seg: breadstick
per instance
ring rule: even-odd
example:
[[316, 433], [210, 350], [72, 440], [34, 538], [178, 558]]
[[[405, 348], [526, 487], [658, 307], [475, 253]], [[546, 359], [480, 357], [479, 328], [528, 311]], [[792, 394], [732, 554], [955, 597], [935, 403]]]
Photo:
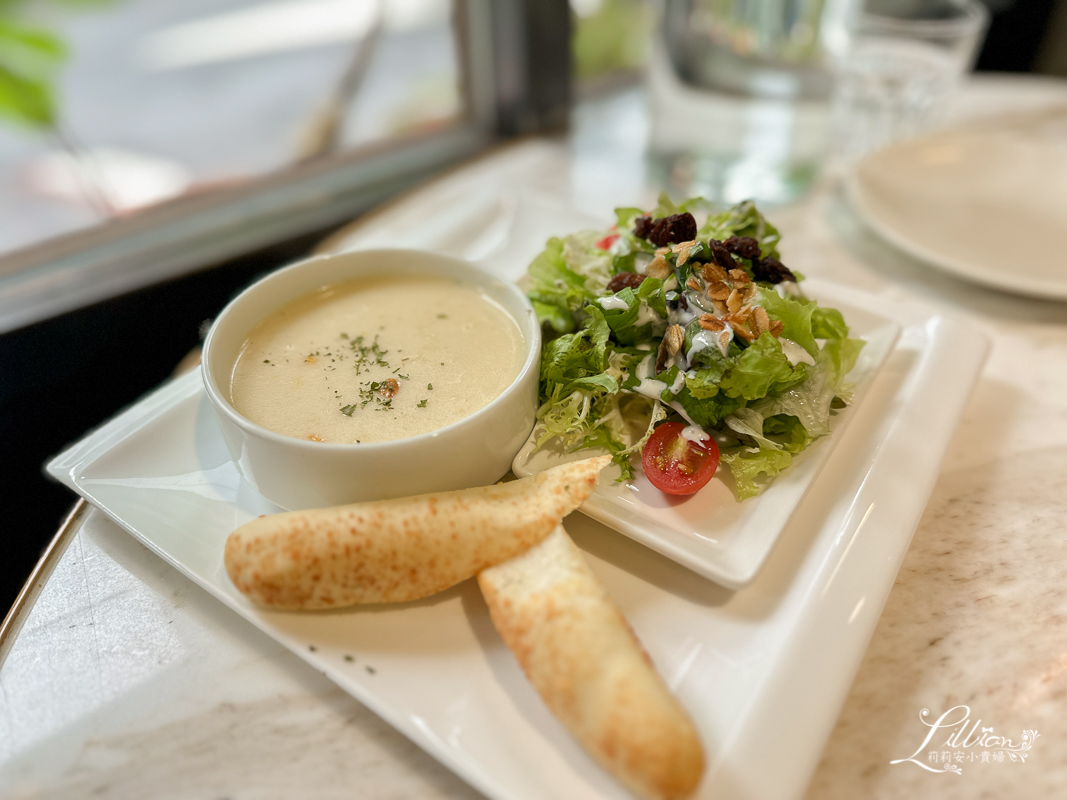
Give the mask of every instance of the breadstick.
[[528, 478], [493, 486], [399, 499], [269, 515], [251, 521], [229, 535], [224, 552], [225, 569], [235, 586], [256, 604], [281, 609], [327, 609], [359, 604], [409, 601], [437, 593], [525, 550], [549, 534], [562, 518], [582, 504], [594, 490], [599, 472], [611, 459], [604, 456], [562, 465]]
[[648, 798], [683, 798], [691, 794], [699, 783], [705, 766], [701, 743], [690, 720], [657, 673], [623, 616], [560, 524], [546, 539], [517, 557], [481, 572], [477, 577], [494, 625], [543, 699], [579, 742], [606, 768], [633, 791]]

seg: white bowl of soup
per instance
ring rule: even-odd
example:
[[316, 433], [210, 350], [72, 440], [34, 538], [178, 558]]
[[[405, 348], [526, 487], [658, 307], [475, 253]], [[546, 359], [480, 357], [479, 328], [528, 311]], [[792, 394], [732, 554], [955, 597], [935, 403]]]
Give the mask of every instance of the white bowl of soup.
[[202, 369], [206, 390], [230, 452], [245, 479], [270, 501], [291, 510], [449, 490], [492, 483], [504, 475], [532, 429], [537, 403], [540, 333], [535, 312], [520, 288], [458, 259], [411, 250], [368, 250], [310, 259], [272, 273], [239, 294], [216, 319], [205, 341]]

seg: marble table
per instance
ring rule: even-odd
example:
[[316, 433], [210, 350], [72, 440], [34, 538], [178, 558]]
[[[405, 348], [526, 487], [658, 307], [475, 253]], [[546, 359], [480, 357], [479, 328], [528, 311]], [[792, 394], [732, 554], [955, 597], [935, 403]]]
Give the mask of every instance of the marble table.
[[[773, 215], [784, 234], [786, 262], [807, 274], [855, 286], [880, 296], [947, 310], [975, 322], [992, 341], [991, 354], [942, 466], [941, 474], [807, 794], [808, 799], [869, 797], [1057, 797], [1067, 791], [1067, 592], [1061, 577], [1067, 546], [1067, 304], [1013, 297], [960, 282], [894, 251], [861, 226], [831, 180], [806, 199]], [[478, 794], [315, 671], [247, 624], [135, 541], [93, 508], [72, 521], [66, 547], [16, 638], [2, 644], [7, 657], [0, 668], [0, 796], [85, 798], [170, 797], [467, 798]], [[580, 106], [568, 139], [526, 145], [490, 156], [516, 165], [515, 176], [593, 216], [604, 218], [614, 203], [648, 198], [641, 158], [647, 122], [642, 94], [631, 92]], [[971, 83], [957, 114], [971, 116], [1064, 102], [1067, 87], [1052, 81], [988, 78]], [[1039, 734], [1023, 764], [997, 758], [993, 747], [922, 745], [929, 728], [921, 721], [965, 705], [978, 735], [1019, 737], [1025, 728]], [[962, 773], [931, 772], [905, 760], [913, 754], [928, 765], [962, 764]]]

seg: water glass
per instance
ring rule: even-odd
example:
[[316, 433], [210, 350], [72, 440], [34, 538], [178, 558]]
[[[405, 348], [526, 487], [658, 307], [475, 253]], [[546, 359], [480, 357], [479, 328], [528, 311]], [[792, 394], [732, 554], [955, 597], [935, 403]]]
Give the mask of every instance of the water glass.
[[920, 134], [939, 123], [963, 76], [971, 69], [987, 26], [988, 12], [978, 0], [868, 0], [846, 23], [837, 56], [837, 77], [832, 116], [833, 153], [845, 165], [894, 141]]
[[651, 54], [647, 78], [651, 121], [649, 156], [652, 179], [678, 195], [700, 194], [726, 203], [751, 198], [770, 203], [790, 202], [807, 188], [818, 173], [825, 149], [833, 75], [828, 47], [847, 10], [856, 0], [664, 0], [662, 23]]

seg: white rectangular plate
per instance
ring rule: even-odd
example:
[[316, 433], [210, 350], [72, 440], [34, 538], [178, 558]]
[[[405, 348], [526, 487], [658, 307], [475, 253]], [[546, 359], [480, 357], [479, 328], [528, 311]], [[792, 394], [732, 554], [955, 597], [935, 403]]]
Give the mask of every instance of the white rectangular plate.
[[[970, 326], [929, 312], [878, 302], [879, 313], [901, 326], [901, 335], [807, 493], [793, 512], [756, 578], [744, 590], [728, 591], [585, 516], [571, 515], [567, 527], [699, 728], [709, 762], [699, 797], [788, 799], [802, 795], [829, 734], [936, 477], [940, 461], [985, 355], [986, 344]], [[323, 613], [272, 613], [252, 606], [229, 582], [221, 565], [224, 539], [237, 526], [274, 508], [243, 481], [230, 461], [196, 373], [166, 385], [56, 458], [48, 467], [50, 473], [101, 508], [141, 542], [239, 614], [342, 687], [491, 798], [625, 798], [626, 793], [591, 761], [543, 705], [494, 631], [473, 581], [417, 603]], [[834, 297], [851, 308], [872, 307], [871, 298], [841, 289]]]
[[[856, 386], [852, 405], [833, 416], [830, 435], [813, 443], [759, 496], [741, 503], [735, 499], [727, 469], [722, 467], [709, 484], [691, 497], [670, 497], [651, 485], [637, 463], [633, 482], [618, 482], [621, 471], [614, 465], [603, 472], [596, 493], [581, 507], [583, 512], [705, 577], [736, 590], [752, 581], [795, 509], [813, 483], [875, 379], [898, 337], [901, 328], [870, 298], [865, 302], [826, 283], [807, 281], [804, 290], [824, 307], [839, 308], [852, 329], [851, 335], [865, 339], [867, 343], [848, 379]], [[512, 470], [522, 478], [553, 466], [606, 451], [585, 449], [569, 454], [549, 443], [535, 454], [533, 449], [538, 429], [516, 457]]]

